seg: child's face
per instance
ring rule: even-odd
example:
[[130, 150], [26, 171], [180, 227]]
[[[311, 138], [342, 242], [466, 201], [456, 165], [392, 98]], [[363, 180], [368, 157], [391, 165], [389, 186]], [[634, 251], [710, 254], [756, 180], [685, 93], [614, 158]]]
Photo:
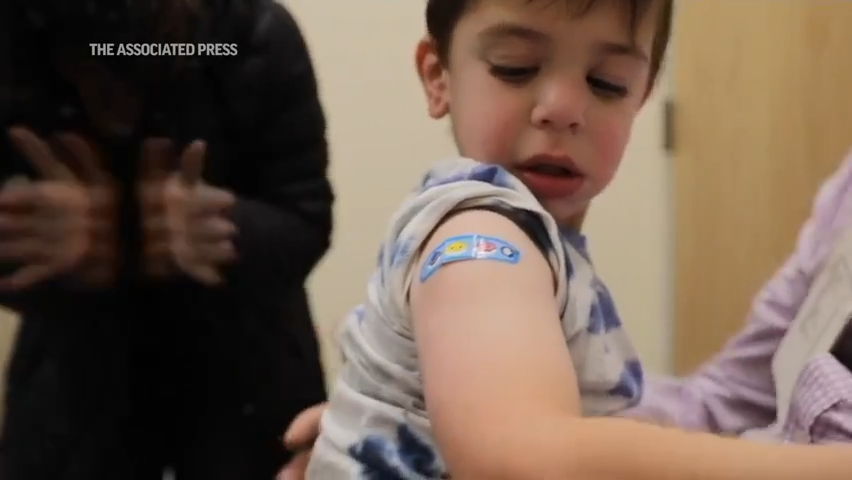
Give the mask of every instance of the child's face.
[[506, 167], [525, 183], [557, 221], [564, 223], [588, 205], [589, 201], [610, 183], [619, 165], [636, 116], [645, 99], [649, 84], [650, 58], [657, 12], [649, 9], [632, 37], [627, 9], [619, 5], [623, 0], [603, 2], [584, 15], [576, 15], [567, 1], [491, 0], [476, 2], [460, 20], [454, 32], [446, 68], [440, 63], [431, 40], [423, 40], [418, 49], [417, 59], [432, 117], [439, 118], [450, 114], [456, 142], [462, 156]]

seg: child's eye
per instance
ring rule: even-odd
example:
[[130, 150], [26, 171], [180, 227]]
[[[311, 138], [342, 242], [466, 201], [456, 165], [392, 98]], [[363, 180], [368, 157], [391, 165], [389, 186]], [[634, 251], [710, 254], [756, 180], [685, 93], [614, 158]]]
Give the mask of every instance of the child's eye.
[[517, 84], [522, 84], [532, 79], [539, 71], [539, 67], [523, 67], [505, 66], [493, 64], [490, 67], [490, 72], [493, 76], [502, 80], [508, 83]]
[[602, 96], [608, 98], [623, 98], [627, 96], [628, 92], [627, 87], [609, 82], [593, 76], [588, 76], [587, 81], [591, 88]]

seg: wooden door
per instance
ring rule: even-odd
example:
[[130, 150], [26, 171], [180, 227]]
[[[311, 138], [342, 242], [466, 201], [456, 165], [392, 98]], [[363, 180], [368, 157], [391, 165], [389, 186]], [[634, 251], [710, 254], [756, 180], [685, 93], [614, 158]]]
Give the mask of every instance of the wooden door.
[[798, 230], [808, 215], [819, 184], [837, 167], [852, 143], [852, 2], [824, 0], [678, 0], [672, 62], [674, 115], [673, 196], [675, 211], [675, 306], [674, 339], [675, 371], [685, 374], [718, 350], [744, 323], [753, 296], [792, 251]]

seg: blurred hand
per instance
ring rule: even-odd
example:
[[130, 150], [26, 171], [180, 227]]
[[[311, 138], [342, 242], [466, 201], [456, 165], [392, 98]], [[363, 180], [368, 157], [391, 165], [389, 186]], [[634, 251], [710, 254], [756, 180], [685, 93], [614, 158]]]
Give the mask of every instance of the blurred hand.
[[289, 450], [297, 452], [291, 460], [280, 473], [277, 480], [305, 480], [306, 472], [312, 451], [312, 447], [320, 433], [320, 424], [322, 415], [326, 407], [326, 403], [321, 403], [303, 411], [294, 419], [284, 436], [284, 444]]
[[207, 285], [216, 285], [224, 281], [218, 269], [223, 265], [235, 260], [236, 255], [232, 239], [238, 230], [228, 217], [228, 212], [235, 202], [233, 194], [204, 183], [202, 177], [207, 145], [202, 141], [195, 141], [185, 149], [179, 160], [179, 172], [171, 173], [173, 161], [172, 144], [168, 139], [149, 139], [143, 145], [141, 198], [145, 232], [145, 247], [146, 269], [150, 275], [166, 275], [171, 267], [176, 267], [188, 275]]
[[0, 261], [21, 264], [20, 268], [10, 276], [0, 279], [0, 290], [17, 290], [30, 287], [57, 275], [77, 270], [88, 283], [106, 284], [114, 278], [115, 270], [114, 219], [115, 194], [108, 176], [104, 171], [100, 155], [82, 138], [73, 134], [62, 134], [52, 138], [50, 144], [41, 139], [28, 129], [15, 127], [8, 132], [11, 143], [30, 162], [42, 178], [37, 181], [22, 180], [9, 182], [0, 189]]

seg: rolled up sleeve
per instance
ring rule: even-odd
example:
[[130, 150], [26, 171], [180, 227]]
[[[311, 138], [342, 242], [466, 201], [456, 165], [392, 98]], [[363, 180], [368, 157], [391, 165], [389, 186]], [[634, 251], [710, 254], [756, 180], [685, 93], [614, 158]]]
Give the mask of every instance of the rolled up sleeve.
[[832, 355], [827, 353], [815, 357], [801, 373], [794, 390], [789, 412], [783, 427], [784, 440], [788, 442], [816, 444], [852, 442], [852, 373]]

